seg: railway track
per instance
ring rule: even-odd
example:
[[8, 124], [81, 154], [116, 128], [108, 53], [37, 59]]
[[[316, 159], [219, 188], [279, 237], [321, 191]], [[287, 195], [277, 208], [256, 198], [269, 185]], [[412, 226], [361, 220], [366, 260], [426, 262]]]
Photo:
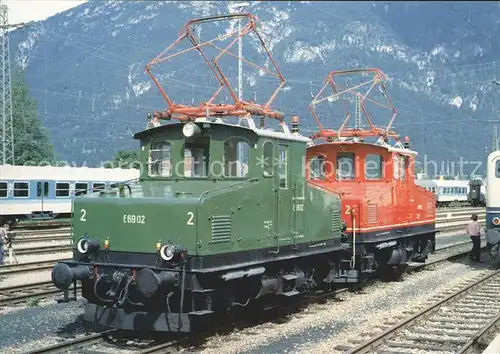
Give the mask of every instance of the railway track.
[[[51, 281], [42, 281], [44, 282], [33, 283], [0, 288], [0, 307], [13, 306], [27, 303], [31, 299], [45, 299], [51, 297], [56, 294], [60, 294], [63, 292], [54, 286]], [[72, 292], [74, 288], [70, 287], [70, 292]]]
[[500, 288], [500, 270], [498, 270], [449, 295], [432, 305], [393, 326], [382, 333], [370, 339], [347, 351], [346, 354], [365, 353], [395, 353], [420, 351], [446, 353], [468, 353], [473, 351], [482, 338], [495, 332], [500, 323], [500, 302], [498, 295]]
[[31, 354], [44, 354], [63, 353], [69, 350], [83, 349], [91, 345], [98, 344], [105, 342], [116, 330], [109, 330], [107, 331], [101, 332], [83, 336], [81, 337], [66, 341], [42, 348], [28, 352]]
[[73, 247], [70, 243], [66, 245], [54, 245], [38, 246], [34, 248], [15, 248], [15, 253], [17, 256], [22, 255], [34, 255], [34, 254], [38, 255], [55, 253], [70, 252], [72, 251]]
[[56, 261], [54, 260], [43, 261], [31, 262], [16, 264], [7, 264], [1, 267], [0, 268], [0, 277], [3, 276], [15, 274], [44, 270], [48, 270], [52, 269], [56, 262], [61, 261], [70, 260], [68, 259], [61, 259]]
[[[66, 341], [30, 352], [33, 354], [62, 353], [79, 349], [85, 347], [89, 350], [88, 346], [93, 345], [107, 344], [109, 346], [109, 337], [121, 332], [117, 330], [112, 330], [101, 333], [96, 333], [87, 335], [79, 338]], [[234, 327], [235, 323], [222, 326], [208, 332], [166, 340], [158, 341], [151, 346], [134, 350], [134, 354], [157, 354], [170, 352], [174, 347], [183, 345], [185, 343], [192, 343], [203, 339], [222, 331], [229, 330]], [[456, 248], [460, 251], [443, 258], [436, 259], [424, 264], [416, 264], [410, 265], [408, 272], [416, 271], [422, 268], [437, 264], [450, 259], [461, 257], [465, 253], [469, 251], [469, 242], [464, 242], [456, 244], [445, 246], [435, 252], [444, 252]], [[292, 306], [292, 308], [303, 307], [313, 303], [325, 301], [329, 297], [335, 296], [341, 293], [348, 291], [348, 289], [340, 289], [332, 293], [307, 296], [297, 304]], [[290, 311], [285, 309], [269, 315], [274, 318]], [[259, 318], [259, 322], [267, 321]], [[245, 321], [244, 325], [251, 325]], [[238, 321], [236, 324], [241, 325]]]

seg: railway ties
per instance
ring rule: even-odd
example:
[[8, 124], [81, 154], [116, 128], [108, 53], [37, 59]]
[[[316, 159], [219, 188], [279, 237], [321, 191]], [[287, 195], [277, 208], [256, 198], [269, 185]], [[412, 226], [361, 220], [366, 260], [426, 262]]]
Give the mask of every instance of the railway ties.
[[[63, 292], [54, 286], [51, 281], [41, 282], [0, 288], [0, 308], [6, 306], [12, 306], [24, 304], [32, 299], [41, 299], [50, 298], [57, 294], [63, 293]], [[74, 287], [70, 286], [69, 291], [70, 297]]]
[[476, 346], [481, 343], [482, 339], [491, 332], [496, 331], [496, 326], [500, 324], [500, 300], [497, 295], [500, 291], [500, 269], [449, 295], [446, 295], [443, 299], [406, 319], [397, 323], [382, 333], [345, 352], [349, 354], [360, 353], [436, 353], [464, 353], [469, 352]]

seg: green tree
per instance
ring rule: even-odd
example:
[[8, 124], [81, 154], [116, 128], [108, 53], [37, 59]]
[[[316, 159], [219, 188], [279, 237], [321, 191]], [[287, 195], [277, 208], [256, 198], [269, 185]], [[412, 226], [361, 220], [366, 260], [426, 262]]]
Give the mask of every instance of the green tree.
[[105, 168], [124, 168], [128, 169], [131, 168], [140, 169], [139, 156], [138, 151], [132, 150], [133, 151], [121, 150], [115, 154], [114, 158], [111, 162], [111, 164], [106, 164]]
[[20, 70], [16, 70], [12, 77], [12, 101], [14, 141], [14, 156], [16, 165], [38, 165], [42, 163], [48, 163], [53, 164], [55, 160], [54, 150], [49, 138], [48, 133], [42, 125], [38, 115], [37, 104], [34, 98], [30, 95], [28, 86], [24, 76], [24, 72]]

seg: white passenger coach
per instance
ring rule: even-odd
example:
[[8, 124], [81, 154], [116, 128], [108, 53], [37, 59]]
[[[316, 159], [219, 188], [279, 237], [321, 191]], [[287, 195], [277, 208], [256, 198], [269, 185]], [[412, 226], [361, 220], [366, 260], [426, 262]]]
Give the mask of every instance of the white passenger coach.
[[72, 208], [71, 203], [74, 196], [104, 190], [108, 184], [139, 178], [139, 169], [114, 169], [79, 167], [24, 166], [0, 165], [0, 223], [16, 219], [32, 218], [37, 216], [54, 217], [70, 216]]

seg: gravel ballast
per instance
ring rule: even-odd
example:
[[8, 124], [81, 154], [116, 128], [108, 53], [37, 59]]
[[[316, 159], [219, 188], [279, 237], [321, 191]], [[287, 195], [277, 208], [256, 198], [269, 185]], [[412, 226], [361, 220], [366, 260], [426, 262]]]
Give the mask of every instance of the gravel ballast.
[[[283, 324], [267, 324], [209, 340], [201, 352], [205, 354], [214, 353], [220, 354], [227, 353], [288, 353], [292, 352], [309, 353], [342, 353], [345, 349], [334, 351], [335, 346], [349, 344], [346, 339], [358, 339], [350, 344], [358, 343], [363, 339], [368, 339], [376, 326], [384, 324], [384, 320], [397, 315], [405, 317], [410, 315], [402, 311], [421, 309], [436, 300], [435, 295], [444, 290], [480, 275], [487, 270], [488, 264], [471, 265], [466, 261], [441, 263], [438, 267], [420, 272], [406, 275], [404, 282], [378, 283], [365, 288], [362, 294], [345, 293], [338, 296], [345, 301], [330, 301], [326, 304], [309, 306], [304, 312], [290, 316], [291, 320]], [[395, 324], [399, 319], [393, 319]]]
[[[345, 338], [346, 333], [353, 333], [349, 326], [369, 328], [374, 326], [366, 326], [365, 322], [372, 318], [383, 316], [389, 309], [394, 310], [400, 303], [402, 308], [408, 307], [403, 302], [430, 297], [448, 284], [457, 283], [478, 274], [486, 265], [476, 267], [466, 263], [447, 262], [439, 265], [438, 269], [429, 270], [405, 276], [405, 281], [396, 283], [378, 283], [365, 288], [365, 294], [355, 294], [351, 293], [341, 294], [339, 298], [347, 300], [340, 302], [330, 301], [326, 304], [309, 306], [305, 311], [292, 316], [289, 322], [282, 324], [269, 323], [243, 330], [239, 332], [210, 339], [205, 349], [194, 350], [206, 353], [273, 353], [292, 352], [296, 350], [331, 353], [338, 342], [338, 338]], [[0, 342], [0, 352], [11, 353], [21, 352], [48, 345], [47, 340], [56, 341], [62, 337], [83, 331], [85, 327], [82, 318], [83, 308], [80, 303], [56, 304], [49, 299], [43, 307], [11, 309], [0, 311], [0, 338], [9, 338]], [[40, 281], [45, 278], [50, 279], [50, 271], [45, 271], [46, 275], [36, 272], [0, 281], [0, 292], [2, 286], [7, 286]], [[70, 252], [57, 254], [18, 256], [20, 262], [26, 262], [72, 258]], [[443, 247], [469, 240], [467, 236], [450, 233], [438, 236], [437, 248]], [[382, 323], [380, 319], [373, 323]], [[323, 343], [329, 344], [323, 347]]]

